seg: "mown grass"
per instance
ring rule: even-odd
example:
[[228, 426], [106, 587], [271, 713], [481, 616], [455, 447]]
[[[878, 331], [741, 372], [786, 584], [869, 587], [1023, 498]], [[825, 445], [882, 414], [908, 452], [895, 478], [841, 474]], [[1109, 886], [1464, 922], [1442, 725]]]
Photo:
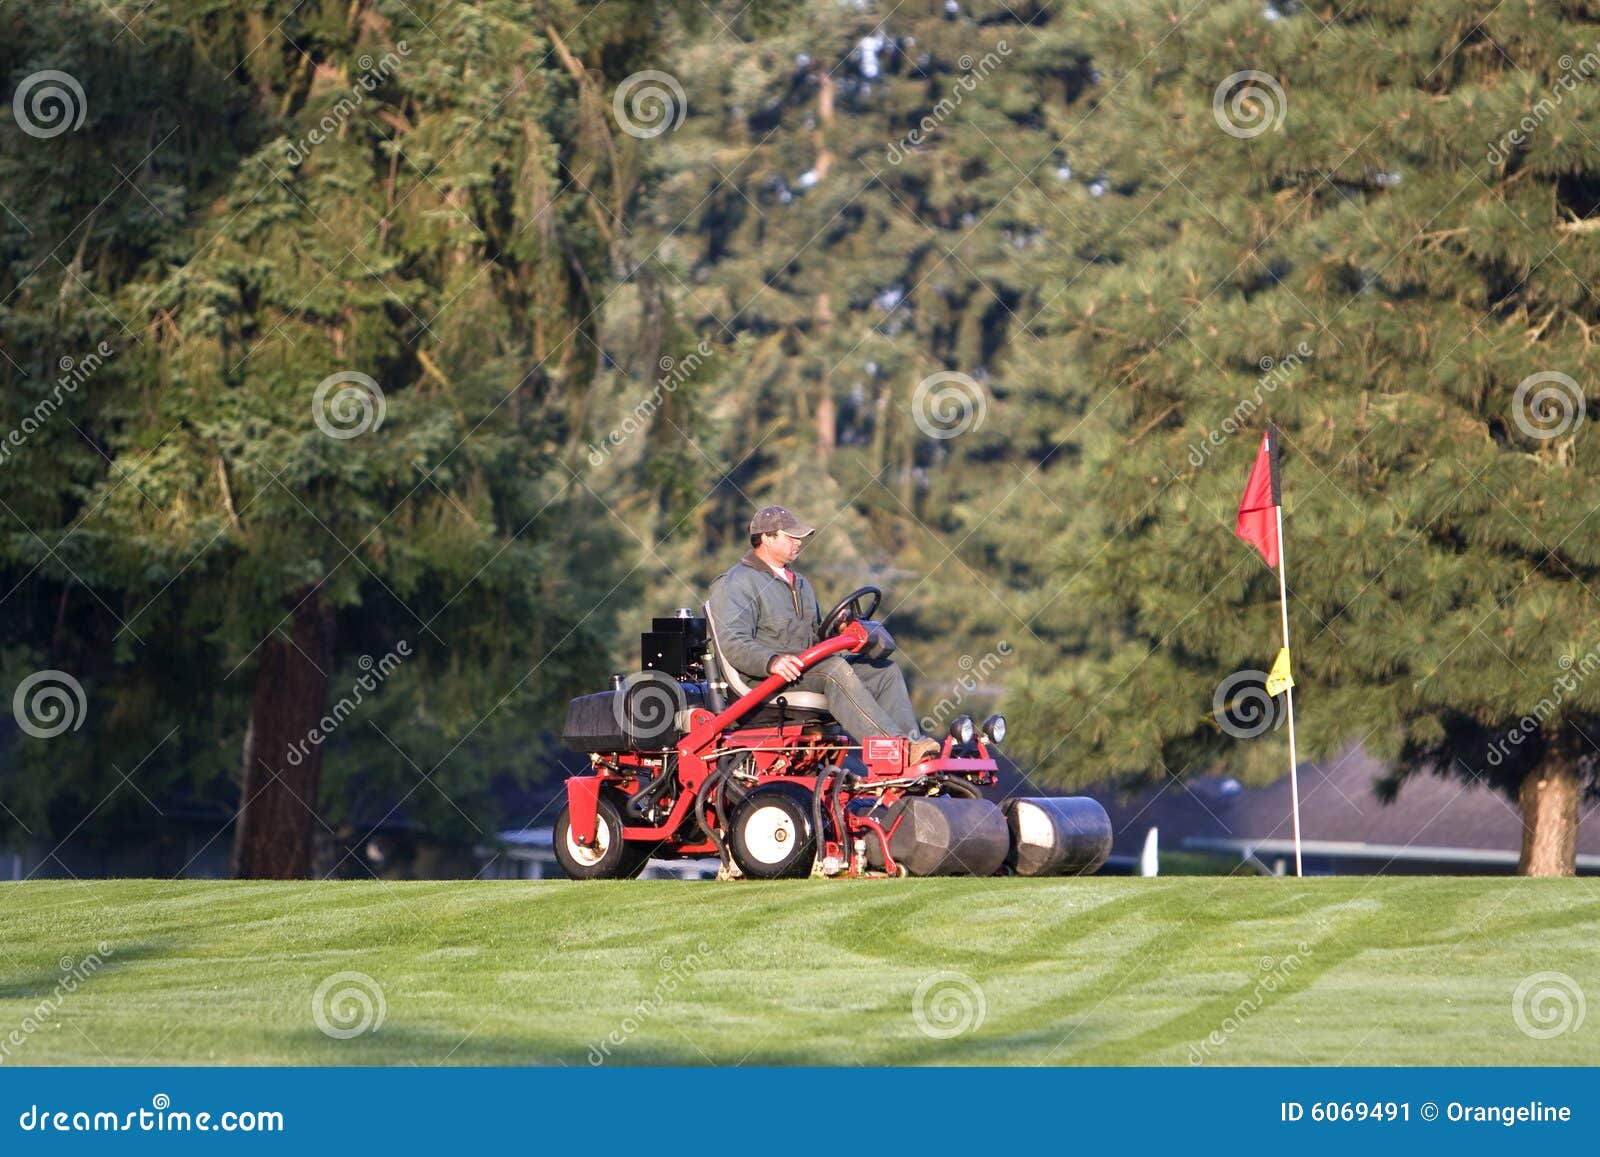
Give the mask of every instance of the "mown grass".
[[[1586, 995], [1600, 997], [1600, 891], [1593, 880], [1160, 878], [820, 881], [766, 884], [498, 882], [297, 884], [129, 881], [43, 882], [0, 886], [0, 1064], [1153, 1064], [1600, 1064], [1600, 1014], [1545, 1040], [1522, 1032], [1513, 1013], [1513, 991], [1532, 973], [1561, 973]], [[383, 999], [382, 1025], [344, 1040], [319, 1029], [312, 1003], [320, 983], [339, 972], [365, 973]], [[360, 1019], [358, 1004], [334, 1002], [323, 1019], [336, 1029]], [[1547, 1001], [1524, 1016], [1535, 1029], [1560, 1008]]]

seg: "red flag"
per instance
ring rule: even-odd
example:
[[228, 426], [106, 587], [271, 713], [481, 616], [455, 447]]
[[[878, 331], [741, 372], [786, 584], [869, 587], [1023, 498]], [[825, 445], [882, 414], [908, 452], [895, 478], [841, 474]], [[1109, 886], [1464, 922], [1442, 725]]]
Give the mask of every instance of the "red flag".
[[1269, 424], [1256, 457], [1240, 504], [1235, 532], [1236, 536], [1251, 543], [1258, 549], [1269, 566], [1277, 567], [1280, 557], [1276, 507], [1281, 504], [1277, 431], [1274, 424]]

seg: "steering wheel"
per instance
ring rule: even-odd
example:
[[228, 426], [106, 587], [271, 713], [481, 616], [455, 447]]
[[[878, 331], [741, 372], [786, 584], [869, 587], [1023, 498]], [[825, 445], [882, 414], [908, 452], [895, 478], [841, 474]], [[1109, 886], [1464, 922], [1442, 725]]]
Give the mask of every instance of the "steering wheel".
[[[880, 604], [882, 596], [881, 590], [874, 586], [864, 586], [854, 591], [839, 602], [823, 620], [820, 638], [825, 639], [835, 636], [846, 624], [859, 620], [870, 619]], [[862, 604], [865, 600], [866, 604], [864, 610]]]

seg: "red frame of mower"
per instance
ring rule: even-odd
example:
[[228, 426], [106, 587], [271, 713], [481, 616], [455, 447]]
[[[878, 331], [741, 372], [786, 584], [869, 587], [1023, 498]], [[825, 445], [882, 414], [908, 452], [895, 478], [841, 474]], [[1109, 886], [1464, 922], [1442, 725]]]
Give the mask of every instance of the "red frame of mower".
[[[793, 783], [814, 794], [819, 774], [852, 745], [804, 735], [807, 723], [726, 731], [788, 684], [784, 677], [774, 673], [718, 714], [701, 707], [690, 709], [690, 730], [675, 744], [679, 794], [666, 820], [658, 826], [623, 826], [623, 840], [667, 845], [660, 852], [670, 856], [717, 855], [717, 843], [704, 838], [692, 812], [699, 790], [728, 750], [749, 748], [758, 770], [754, 787], [778, 782]], [[994, 784], [997, 767], [981, 734], [976, 740], [979, 758], [951, 756], [953, 739], [946, 737], [939, 755], [908, 767], [909, 740], [897, 737], [860, 737], [861, 755], [869, 774], [852, 789], [840, 793], [842, 806], [858, 795], [870, 795], [892, 804], [904, 791], [904, 787], [881, 786], [885, 781], [910, 780], [941, 773], [982, 786]], [[566, 786], [570, 831], [575, 842], [590, 847], [596, 842], [598, 799], [603, 788], [616, 787], [629, 796], [639, 790], [648, 771], [645, 758], [659, 753], [626, 751], [598, 756], [619, 769], [569, 777]], [[896, 872], [888, 847], [894, 824], [887, 831], [876, 821], [841, 808], [832, 816], [836, 829], [849, 833], [845, 846], [827, 840], [820, 852], [837, 857], [854, 873], [863, 869], [849, 844], [869, 832], [879, 838], [887, 871]], [[859, 651], [870, 640], [865, 628], [853, 620], [837, 635], [813, 645], [798, 656], [804, 670], [838, 652]]]

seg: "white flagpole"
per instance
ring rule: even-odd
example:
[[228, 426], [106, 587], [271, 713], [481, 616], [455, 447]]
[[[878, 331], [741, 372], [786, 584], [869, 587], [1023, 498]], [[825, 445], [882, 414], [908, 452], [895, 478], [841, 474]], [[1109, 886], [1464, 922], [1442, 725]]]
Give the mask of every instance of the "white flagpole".
[[[1288, 717], [1293, 829], [1296, 877], [1303, 876], [1297, 772], [1297, 763], [1292, 685], [1285, 690]], [[1283, 518], [1281, 503], [1275, 507], [1279, 556], [1280, 603], [1283, 643], [1286, 652], [1290, 647], [1287, 607], [1286, 578], [1286, 554], [1284, 549]], [[1293, 661], [1291, 656], [1290, 669], [1292, 675]]]

